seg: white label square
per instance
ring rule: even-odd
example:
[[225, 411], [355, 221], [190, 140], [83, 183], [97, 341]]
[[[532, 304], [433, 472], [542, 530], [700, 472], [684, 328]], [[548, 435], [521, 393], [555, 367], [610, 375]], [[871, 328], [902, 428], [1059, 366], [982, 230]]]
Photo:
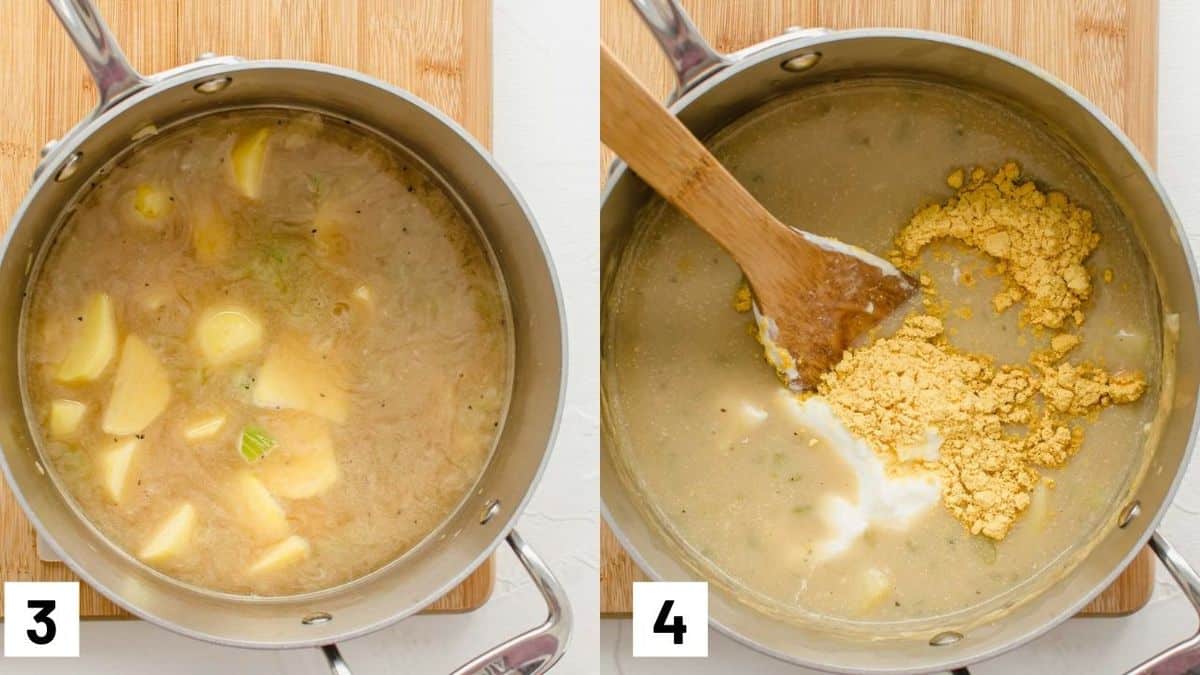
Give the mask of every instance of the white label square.
[[79, 582], [4, 582], [4, 657], [79, 657]]
[[632, 653], [634, 657], [708, 657], [708, 584], [704, 582], [635, 582], [633, 586]]

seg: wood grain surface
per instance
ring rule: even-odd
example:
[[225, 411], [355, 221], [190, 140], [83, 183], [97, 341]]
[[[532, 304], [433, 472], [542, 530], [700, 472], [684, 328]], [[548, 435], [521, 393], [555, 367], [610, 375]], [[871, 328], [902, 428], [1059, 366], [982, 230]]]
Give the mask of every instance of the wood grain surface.
[[[324, 62], [355, 69], [413, 92], [449, 114], [487, 146], [491, 141], [491, 0], [121, 0], [97, 0], [102, 13], [134, 67], [146, 75], [186, 63], [205, 51], [248, 58], [283, 58]], [[45, 1], [11, 0], [0, 3], [0, 23], [11, 28], [0, 42], [0, 89], [7, 103], [0, 110], [0, 216], [6, 226], [29, 185], [40, 146], [68, 130], [96, 104], [96, 88], [62, 28]], [[0, 581], [77, 579], [64, 564], [40, 562], [36, 552], [35, 533], [5, 485], [0, 485]], [[480, 607], [490, 596], [494, 582], [493, 562], [489, 559], [458, 587], [426, 610], [438, 612], [468, 611]], [[86, 585], [81, 589], [80, 608], [83, 617], [129, 617], [126, 613]]]
[[[716, 49], [727, 53], [777, 35], [792, 26], [838, 29], [887, 26], [936, 30], [975, 39], [1012, 52], [1050, 71], [1092, 100], [1123, 129], [1153, 164], [1156, 153], [1157, 0], [739, 0], [682, 0], [695, 23]], [[601, 0], [601, 34], [604, 41], [652, 92], [666, 97], [675, 80], [663, 55], [626, 0]], [[603, 523], [601, 535], [601, 615], [621, 618], [631, 612], [631, 582], [645, 578]], [[1154, 558], [1148, 549], [1139, 554], [1116, 582], [1083, 610], [1084, 616], [1113, 616], [1135, 612], [1148, 602], [1154, 583]], [[602, 148], [602, 165], [607, 166], [613, 154]]]

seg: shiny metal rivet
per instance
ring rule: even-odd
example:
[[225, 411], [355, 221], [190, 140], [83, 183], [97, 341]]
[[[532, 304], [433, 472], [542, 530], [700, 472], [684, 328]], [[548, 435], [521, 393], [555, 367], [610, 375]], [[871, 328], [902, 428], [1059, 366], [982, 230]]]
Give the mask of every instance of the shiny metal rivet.
[[1118, 528], [1124, 528], [1132, 522], [1141, 513], [1140, 501], [1134, 500], [1122, 510], [1118, 518]]
[[78, 168], [78, 163], [82, 155], [80, 152], [76, 152], [69, 156], [61, 166], [55, 176], [56, 182], [62, 182], [70, 178], [75, 173]]
[[194, 90], [203, 94], [212, 94], [223, 90], [231, 84], [233, 78], [222, 76], [203, 81], [194, 86]]
[[306, 615], [301, 619], [301, 623], [305, 625], [316, 625], [326, 623], [332, 620], [333, 617], [327, 612], [316, 612]]
[[794, 73], [799, 73], [807, 71], [817, 65], [821, 58], [820, 52], [811, 52], [789, 58], [782, 63], [780, 67], [786, 71]]
[[485, 505], [482, 511], [480, 522], [480, 524], [486, 524], [499, 512], [501, 507], [499, 499], [490, 499]]
[[965, 637], [960, 633], [955, 631], [946, 631], [936, 635], [929, 640], [929, 644], [936, 647], [952, 645]]
[[196, 56], [196, 61], [200, 61], [214, 58], [217, 56], [215, 52], [209, 51], [205, 51]]
[[39, 156], [45, 158], [43, 157], [47, 156], [58, 143], [58, 139], [51, 139], [43, 145], [39, 152]]

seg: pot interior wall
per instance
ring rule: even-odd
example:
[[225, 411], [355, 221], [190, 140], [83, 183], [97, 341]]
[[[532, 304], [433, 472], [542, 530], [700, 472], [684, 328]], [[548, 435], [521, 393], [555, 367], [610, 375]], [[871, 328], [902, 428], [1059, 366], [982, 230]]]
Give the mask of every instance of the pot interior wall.
[[[531, 492], [555, 433], [565, 369], [559, 295], [546, 251], [526, 208], [480, 147], [448, 119], [420, 101], [358, 75], [326, 66], [283, 62], [251, 62], [231, 66], [218, 64], [189, 69], [119, 104], [115, 109], [82, 125], [57, 146], [10, 229], [0, 272], [0, 308], [7, 320], [0, 329], [0, 405], [5, 412], [0, 437], [11, 485], [39, 528], [85, 580], [133, 612], [194, 637], [250, 647], [284, 647], [323, 644], [364, 633], [415, 612], [462, 580], [498, 543]], [[511, 302], [515, 350], [512, 397], [499, 442], [478, 484], [455, 513], [425, 541], [388, 566], [348, 585], [304, 596], [255, 600], [190, 590], [139, 563], [111, 545], [74, 511], [42, 467], [25, 418], [18, 376], [18, 321], [32, 261], [60, 220], [60, 211], [99, 168], [128, 146], [134, 133], [151, 122], [158, 126], [219, 109], [249, 106], [287, 106], [317, 110], [369, 128], [391, 139], [428, 164], [431, 173], [441, 178], [480, 228], [496, 256]], [[59, 166], [74, 151], [82, 152], [77, 172], [63, 183], [53, 180]], [[219, 74], [233, 79], [227, 88], [212, 94], [199, 94], [193, 86]], [[498, 515], [481, 524], [481, 514], [494, 499], [501, 505]], [[303, 617], [326, 612], [331, 620], [302, 623]]]
[[[852, 31], [815, 38], [797, 38], [754, 51], [677, 101], [675, 112], [699, 137], [706, 137], [769, 100], [818, 82], [887, 75], [949, 83], [1006, 100], [1065, 141], [1106, 187], [1133, 226], [1156, 273], [1164, 314], [1178, 314], [1178, 340], [1186, 345], [1198, 335], [1195, 274], [1186, 247], [1180, 243], [1180, 227], [1147, 168], [1111, 124], [1096, 117], [1089, 105], [1069, 96], [1050, 81], [981, 46], [948, 37], [897, 31]], [[1144, 481], [1128, 497], [1110, 506], [1113, 520], [1129, 501], [1140, 500], [1143, 514], [1126, 528], [1112, 528], [1071, 575], [1001, 620], [972, 628], [963, 639], [941, 647], [928, 644], [935, 633], [870, 644], [767, 617], [721, 591], [710, 593], [710, 614], [715, 624], [758, 649], [798, 663], [849, 672], [898, 671], [925, 672], [978, 660], [1021, 643], [1074, 613], [1107, 584], [1143, 544], [1169, 501], [1190, 449], [1200, 366], [1186, 361], [1173, 363], [1174, 390], [1164, 396], [1165, 420]], [[646, 521], [640, 495], [628, 488], [607, 418], [602, 428], [602, 495], [607, 516], [625, 547], [651, 576], [675, 580], [696, 578], [696, 572], [682, 561], [655, 524]], [[623, 168], [611, 177], [601, 212], [602, 294], [605, 298], [639, 210], [652, 196], [647, 187]], [[779, 67], [787, 59], [813, 50], [822, 53], [818, 67], [798, 75]], [[612, 392], [602, 391], [602, 407]]]

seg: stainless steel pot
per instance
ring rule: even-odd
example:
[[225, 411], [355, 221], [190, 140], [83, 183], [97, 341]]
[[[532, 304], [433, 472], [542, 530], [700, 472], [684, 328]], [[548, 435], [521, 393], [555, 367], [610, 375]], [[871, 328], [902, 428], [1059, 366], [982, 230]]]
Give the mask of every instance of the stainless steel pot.
[[[840, 31], [798, 30], [730, 55], [715, 53], [674, 0], [631, 0], [671, 62], [678, 80], [671, 110], [701, 139], [772, 98], [816, 82], [890, 74], [954, 84], [1003, 99], [1053, 128], [1091, 166], [1133, 224], [1156, 273], [1164, 314], [1178, 314], [1178, 344], [1191, 345], [1200, 337], [1196, 270], [1181, 227], [1150, 167], [1120, 130], [1090, 102], [1035, 66], [986, 45], [948, 35], [909, 30], [877, 29]], [[786, 661], [831, 671], [912, 673], [954, 669], [991, 657], [1033, 639], [1077, 612], [1112, 581], [1148, 540], [1195, 606], [1200, 607], [1200, 579], [1155, 530], [1181, 478], [1195, 439], [1200, 361], [1179, 358], [1173, 367], [1174, 391], [1164, 402], [1168, 413], [1144, 480], [1110, 508], [1113, 526], [1069, 576], [1001, 618], [964, 631], [933, 631], [927, 635], [870, 642], [802, 627], [766, 616], [714, 586], [710, 586], [709, 617], [714, 627], [753, 648]], [[689, 580], [699, 578], [639, 507], [640, 497], [622, 477], [614, 436], [606, 418], [602, 430], [601, 484], [605, 518], [634, 560], [654, 579]], [[620, 162], [614, 167], [603, 196], [601, 218], [602, 298], [606, 298], [639, 209], [652, 197], [648, 188]], [[1185, 665], [1199, 662], [1200, 637], [1194, 637], [1139, 666], [1135, 672], [1182, 672]], [[611, 391], [602, 391], [602, 410]]]
[[[10, 224], [0, 260], [0, 444], [6, 478], [33, 525], [80, 577], [128, 611], [182, 634], [227, 645], [260, 648], [323, 646], [334, 672], [349, 673], [332, 643], [372, 632], [416, 612], [458, 584], [505, 539], [547, 601], [550, 612], [546, 622], [468, 662], [457, 673], [543, 673], [563, 654], [571, 627], [568, 599], [550, 571], [511, 528], [539, 478], [555, 437], [565, 383], [565, 335], [561, 298], [548, 253], [530, 211], [486, 151], [453, 121], [415, 96], [352, 71], [312, 63], [205, 57], [192, 64], [147, 78], [132, 69], [89, 0], [50, 0], [87, 64], [101, 92], [99, 107], [61, 140], [47, 145], [30, 190]], [[257, 106], [280, 106], [320, 111], [391, 139], [424, 163], [474, 220], [497, 257], [511, 305], [515, 352], [512, 400], [495, 450], [475, 489], [433, 535], [389, 565], [350, 584], [301, 596], [259, 599], [193, 591], [142, 564], [109, 543], [72, 506], [41, 460], [28, 422], [20, 382], [19, 319], [31, 277], [30, 263], [52, 238], [67, 206], [99, 169], [132, 145], [137, 132], [151, 124], [161, 127], [216, 110]]]

